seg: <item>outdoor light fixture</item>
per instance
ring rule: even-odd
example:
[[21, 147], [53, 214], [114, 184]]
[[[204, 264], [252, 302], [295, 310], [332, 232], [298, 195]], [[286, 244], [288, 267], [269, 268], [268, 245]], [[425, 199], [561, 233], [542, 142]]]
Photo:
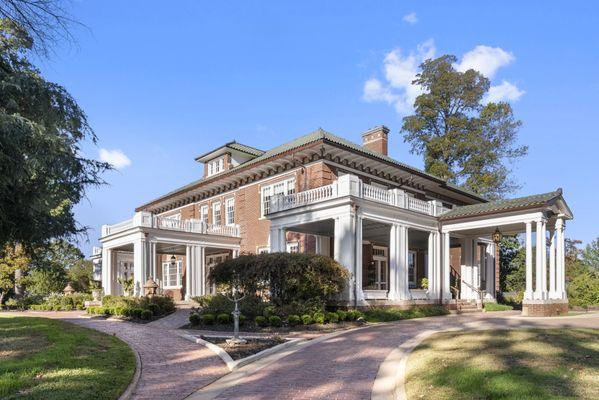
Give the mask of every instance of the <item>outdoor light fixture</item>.
[[499, 244], [501, 242], [502, 238], [502, 234], [498, 228], [497, 227], [495, 231], [492, 235], [492, 239], [495, 244]]
[[170, 264], [173, 266], [177, 265], [176, 264], [176, 258], [173, 254], [173, 256], [171, 256], [170, 260]]

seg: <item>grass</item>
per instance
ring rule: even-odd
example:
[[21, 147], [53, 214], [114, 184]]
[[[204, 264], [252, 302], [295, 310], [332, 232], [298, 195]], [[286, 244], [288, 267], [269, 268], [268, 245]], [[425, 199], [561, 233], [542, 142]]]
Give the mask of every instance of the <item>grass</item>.
[[12, 399], [50, 400], [67, 399], [117, 399], [126, 388], [131, 380], [135, 370], [135, 356], [131, 349], [119, 339], [93, 330], [54, 320], [39, 318], [4, 316], [0, 315], [0, 382], [0, 398], [7, 400]]
[[495, 303], [490, 302], [484, 304], [484, 310], [487, 311], [506, 311], [513, 310], [513, 307], [510, 305]]
[[406, 384], [407, 399], [574, 399], [599, 399], [599, 330], [552, 329], [544, 330], [481, 331], [465, 333], [441, 333], [432, 336], [419, 345], [409, 357]]
[[397, 308], [371, 308], [364, 312], [364, 317], [367, 322], [385, 322], [433, 316], [444, 315], [448, 314], [448, 312], [444, 307], [438, 306], [431, 306], [427, 307], [417, 307], [405, 310]]

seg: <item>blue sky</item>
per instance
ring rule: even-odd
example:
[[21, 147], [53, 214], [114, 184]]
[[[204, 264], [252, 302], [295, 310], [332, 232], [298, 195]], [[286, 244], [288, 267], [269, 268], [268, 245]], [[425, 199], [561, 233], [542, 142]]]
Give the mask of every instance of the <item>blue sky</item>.
[[104, 176], [110, 185], [88, 191], [88, 199], [77, 207], [77, 220], [90, 227], [89, 242], [81, 245], [87, 254], [96, 241], [102, 224], [128, 219], [136, 206], [201, 176], [201, 167], [193, 158], [231, 139], [261, 148], [268, 148], [321, 127], [359, 143], [361, 131], [383, 123], [391, 128], [390, 153], [397, 159], [422, 168], [421, 158], [410, 153], [399, 132], [401, 119], [418, 89], [405, 84], [415, 64], [428, 55], [456, 54], [462, 67], [476, 65], [491, 75], [496, 97], [509, 99], [523, 124], [518, 140], [530, 147], [529, 155], [514, 165], [514, 174], [523, 188], [513, 195], [523, 195], [563, 188], [576, 219], [567, 225], [567, 236], [588, 242], [599, 235], [598, 195], [599, 171], [597, 158], [599, 115], [599, 2], [504, 1], [500, 2], [460, 1], [445, 2], [331, 1], [276, 2], [256, 1], [221, 2], [73, 1], [72, 15], [88, 26], [77, 30], [78, 46], [58, 47], [54, 57], [39, 64], [46, 77], [67, 87], [85, 110], [100, 140], [98, 146], [85, 145], [85, 155], [98, 159], [103, 148], [121, 168]]

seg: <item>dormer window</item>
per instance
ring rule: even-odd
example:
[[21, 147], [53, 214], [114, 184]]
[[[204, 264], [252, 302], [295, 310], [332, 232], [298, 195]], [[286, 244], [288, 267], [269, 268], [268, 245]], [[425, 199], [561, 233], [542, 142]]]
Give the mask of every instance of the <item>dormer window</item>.
[[208, 170], [207, 175], [209, 177], [224, 171], [224, 157], [220, 157], [218, 158], [207, 162], [207, 166]]

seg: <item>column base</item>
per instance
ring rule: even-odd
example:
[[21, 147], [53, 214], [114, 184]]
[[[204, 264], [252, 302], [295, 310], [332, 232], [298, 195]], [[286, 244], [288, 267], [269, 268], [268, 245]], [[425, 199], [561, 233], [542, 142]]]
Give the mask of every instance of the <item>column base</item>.
[[522, 304], [522, 316], [539, 317], [547, 317], [565, 315], [569, 312], [568, 299], [557, 299], [555, 300], [524, 300]]

